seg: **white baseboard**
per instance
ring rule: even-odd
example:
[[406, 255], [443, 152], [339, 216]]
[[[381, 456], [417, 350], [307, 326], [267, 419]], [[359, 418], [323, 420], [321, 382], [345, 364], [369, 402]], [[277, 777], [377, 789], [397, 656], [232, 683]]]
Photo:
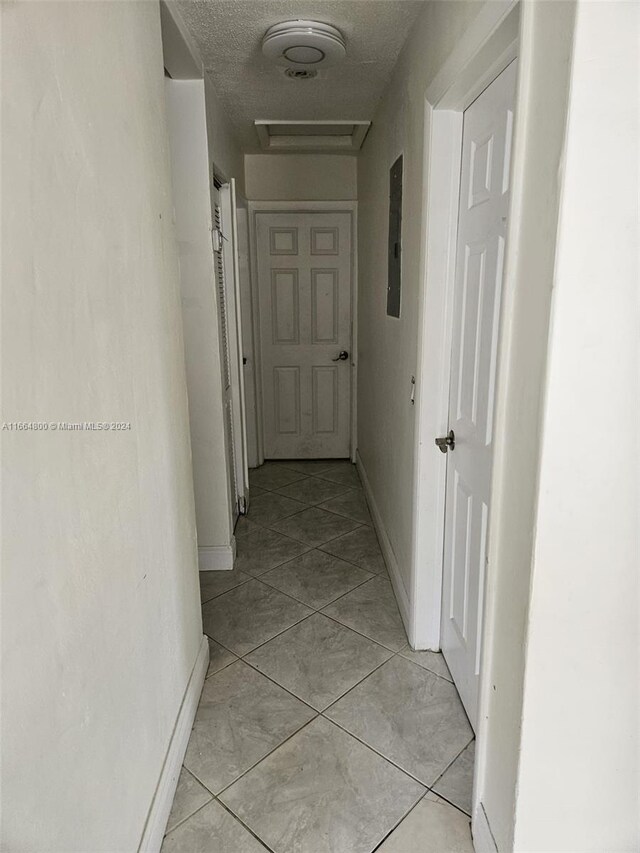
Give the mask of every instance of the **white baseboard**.
[[472, 822], [472, 836], [475, 853], [499, 853], [482, 803], [479, 803], [474, 815]]
[[203, 636], [200, 648], [179, 711], [151, 806], [149, 812], [137, 853], [156, 853], [160, 850], [174, 797], [182, 764], [187, 747], [209, 663], [209, 646], [207, 637]]
[[232, 570], [234, 564], [236, 553], [236, 539], [232, 536], [230, 545], [224, 546], [198, 546], [198, 553], [199, 571], [211, 571]]
[[373, 495], [370, 483], [360, 455], [356, 451], [356, 466], [362, 482], [365, 495], [370, 510], [385, 562], [387, 566], [407, 635], [411, 637], [410, 610], [409, 600], [399, 567], [388, 536], [380, 513]]

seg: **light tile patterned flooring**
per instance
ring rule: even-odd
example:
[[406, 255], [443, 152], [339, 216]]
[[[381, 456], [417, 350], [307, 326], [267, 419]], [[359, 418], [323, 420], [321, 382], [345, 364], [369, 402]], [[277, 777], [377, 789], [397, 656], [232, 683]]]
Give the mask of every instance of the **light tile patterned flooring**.
[[165, 836], [162, 853], [459, 853], [473, 853], [469, 825], [474, 742], [472, 732], [441, 654], [411, 652], [355, 467], [346, 461], [270, 462], [251, 472], [251, 511], [236, 527], [238, 555], [234, 571], [201, 573], [204, 630], [210, 639], [210, 663]]

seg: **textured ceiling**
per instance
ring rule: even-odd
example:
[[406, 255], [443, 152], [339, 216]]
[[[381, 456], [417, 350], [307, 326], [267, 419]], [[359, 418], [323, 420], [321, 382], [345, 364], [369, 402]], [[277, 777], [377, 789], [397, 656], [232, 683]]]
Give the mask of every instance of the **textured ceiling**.
[[[180, 0], [179, 5], [184, 19], [200, 50], [205, 67], [210, 73], [219, 97], [235, 127], [238, 138], [245, 151], [260, 151], [253, 123], [257, 119], [335, 120], [340, 119], [371, 120], [391, 74], [399, 53], [425, 0], [284, 0]], [[319, 71], [318, 77], [308, 80], [292, 80], [284, 76], [282, 69], [262, 57], [260, 40], [268, 27], [281, 21], [296, 18], [311, 19], [334, 24], [343, 32], [347, 41], [347, 58], [337, 66]]]

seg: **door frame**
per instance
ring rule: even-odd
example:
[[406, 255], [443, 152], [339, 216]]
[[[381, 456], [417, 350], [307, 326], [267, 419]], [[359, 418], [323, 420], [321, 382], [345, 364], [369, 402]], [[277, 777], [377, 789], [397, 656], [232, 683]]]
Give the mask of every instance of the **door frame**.
[[262, 465], [265, 459], [264, 450], [264, 405], [262, 391], [262, 353], [260, 333], [260, 312], [258, 286], [257, 225], [257, 216], [263, 214], [328, 213], [349, 213], [351, 224], [351, 396], [350, 460], [355, 463], [357, 444], [357, 297], [358, 290], [357, 247], [357, 201], [249, 201], [250, 242], [251, 264], [251, 295], [254, 341], [255, 349], [257, 426], [258, 432], [258, 462]]
[[232, 405], [234, 434], [230, 437], [233, 447], [237, 496], [241, 513], [246, 511], [249, 489], [247, 455], [246, 408], [243, 361], [242, 309], [241, 304], [237, 224], [236, 180], [232, 178], [221, 185], [218, 191], [221, 213], [221, 224], [223, 240], [222, 249], [225, 275], [226, 309], [227, 313], [230, 367], [232, 382]]
[[[421, 254], [421, 283], [416, 385], [415, 463], [411, 610], [409, 616], [409, 638], [413, 648], [440, 650], [444, 547], [447, 456], [435, 447], [434, 438], [448, 431], [449, 394], [460, 180], [462, 160], [463, 112], [519, 54], [521, 6], [519, 0], [496, 0], [484, 5], [424, 93], [424, 169]], [[474, 847], [480, 853], [496, 850], [480, 799], [479, 784], [486, 761], [482, 720], [487, 704], [485, 677], [486, 655], [481, 660], [477, 739], [472, 808]], [[483, 617], [483, 649], [486, 649], [492, 600], [495, 595], [488, 566]], [[502, 299], [497, 365], [509, 362], [502, 353], [506, 299]], [[507, 247], [504, 270], [508, 270], [510, 249], [516, 245], [513, 216], [507, 222]], [[517, 129], [522, 103], [516, 98], [513, 129]], [[501, 395], [498, 383], [495, 405]], [[497, 421], [495, 442], [500, 440]], [[510, 165], [513, 179], [514, 158]]]

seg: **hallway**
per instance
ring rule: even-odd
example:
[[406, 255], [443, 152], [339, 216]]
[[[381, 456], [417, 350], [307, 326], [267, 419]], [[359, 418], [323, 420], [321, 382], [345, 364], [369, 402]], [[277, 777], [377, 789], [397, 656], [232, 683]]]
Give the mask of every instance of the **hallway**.
[[253, 501], [247, 518], [241, 518], [237, 527], [238, 557], [233, 571], [200, 573], [204, 629], [209, 638], [210, 664], [162, 848], [165, 853], [251, 853], [259, 851], [314, 853], [410, 853], [414, 850], [437, 853], [471, 853], [470, 820], [474, 737], [441, 654], [411, 652], [354, 465], [331, 461], [269, 462], [250, 473]]

